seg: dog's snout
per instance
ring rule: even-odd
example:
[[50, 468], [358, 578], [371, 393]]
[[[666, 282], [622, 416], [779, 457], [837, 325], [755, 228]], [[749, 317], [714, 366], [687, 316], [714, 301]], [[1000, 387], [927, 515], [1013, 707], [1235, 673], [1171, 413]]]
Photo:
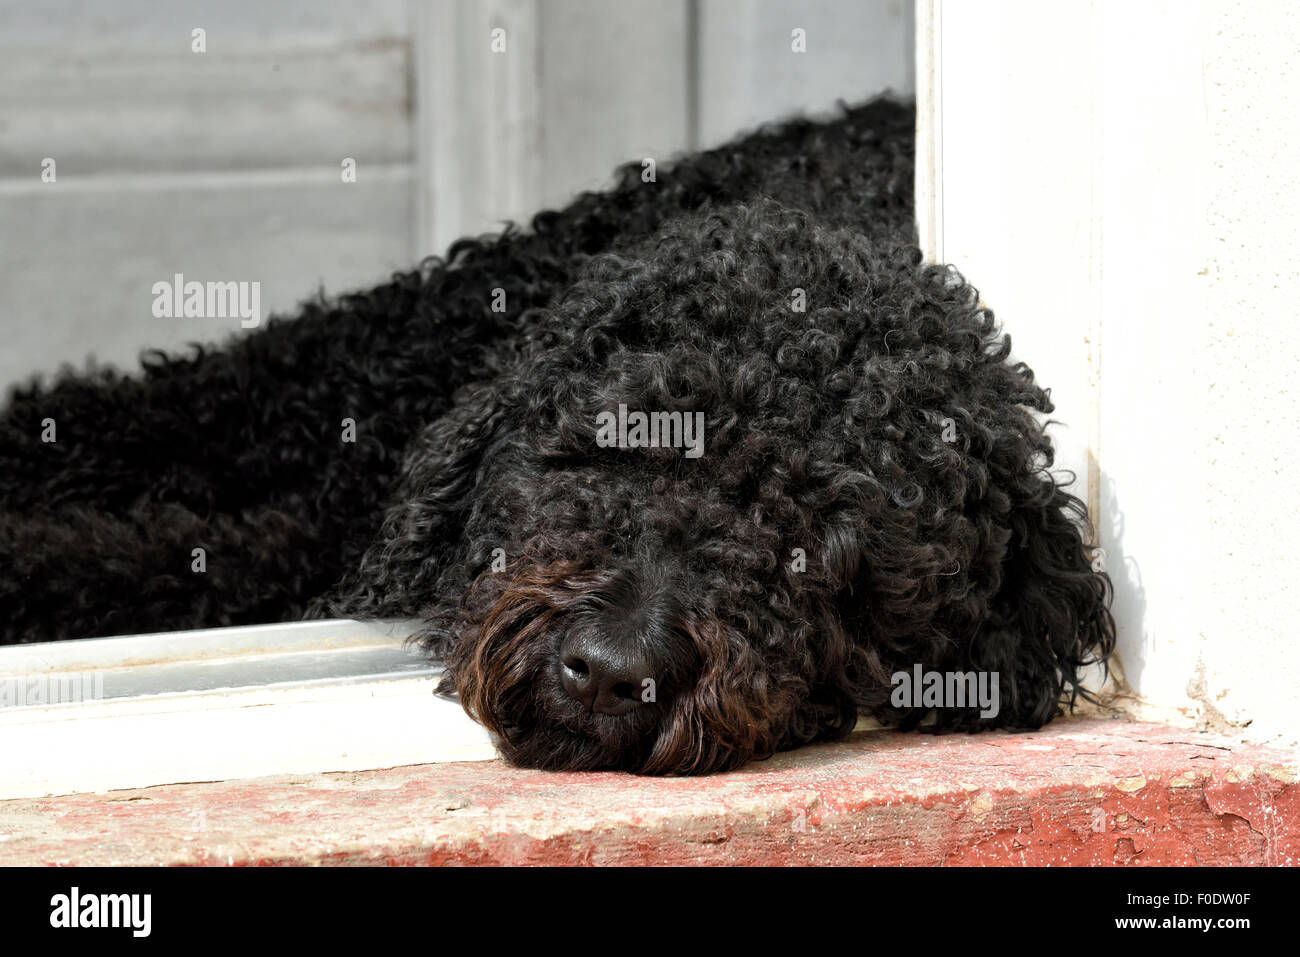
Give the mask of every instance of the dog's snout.
[[643, 683], [652, 676], [650, 663], [647, 657], [633, 649], [623, 648], [608, 640], [570, 638], [563, 643], [560, 653], [561, 682], [567, 694], [591, 711], [612, 716], [625, 715], [641, 705]]

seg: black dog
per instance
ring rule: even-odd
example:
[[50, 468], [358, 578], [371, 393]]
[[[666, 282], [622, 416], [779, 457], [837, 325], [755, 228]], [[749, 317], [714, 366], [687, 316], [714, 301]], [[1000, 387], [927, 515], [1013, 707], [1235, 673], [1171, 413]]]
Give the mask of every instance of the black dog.
[[[797, 119], [658, 169], [657, 182], [644, 183], [639, 162], [619, 170], [611, 191], [583, 195], [565, 210], [537, 215], [530, 231], [456, 242], [445, 257], [365, 292], [307, 305], [294, 320], [271, 319], [256, 332], [221, 349], [195, 347], [191, 356], [148, 355], [139, 378], [102, 373], [65, 376], [51, 387], [33, 384], [18, 390], [0, 414], [0, 644], [294, 620], [358, 561], [377, 531], [409, 442], [447, 409], [457, 387], [489, 375], [491, 356], [502, 340], [521, 335], [590, 256], [647, 237], [664, 221], [708, 204], [768, 196], [879, 236], [910, 227], [913, 111], [907, 104], [879, 98], [824, 124]], [[343, 419], [355, 421], [356, 443], [343, 443]], [[195, 548], [205, 549], [206, 571], [194, 572]], [[498, 289], [504, 292], [505, 312], [493, 311]]]
[[[529, 766], [684, 774], [715, 770], [849, 730], [862, 710], [894, 723], [916, 724], [930, 708], [893, 709], [890, 677], [900, 670], [999, 674], [1002, 702], [996, 716], [982, 717], [976, 705], [938, 711], [940, 728], [1039, 727], [1056, 714], [1063, 694], [1076, 692], [1078, 670], [1113, 648], [1107, 579], [1094, 571], [1078, 526], [1084, 508], [1048, 476], [1052, 447], [1029, 409], [1052, 410], [1027, 367], [1006, 362], [1010, 347], [973, 289], [947, 268], [921, 266], [914, 247], [885, 245], [770, 201], [756, 201], [675, 222], [636, 250], [597, 258], [541, 322], [515, 343], [497, 375], [462, 392], [455, 407], [417, 439], [383, 533], [329, 607], [346, 615], [430, 615], [425, 641], [450, 667], [449, 681], [474, 715], [498, 734], [510, 759]], [[633, 436], [637, 412], [655, 423]]]
[[[1091, 568], [1082, 505], [1051, 480], [1052, 446], [1032, 413], [1052, 406], [959, 275], [920, 263], [910, 228], [910, 113], [880, 101], [827, 125], [793, 124], [685, 162], [653, 185], [628, 168], [618, 189], [537, 219], [534, 232], [455, 247], [445, 263], [253, 336], [228, 350], [150, 365], [143, 382], [73, 380], [20, 395], [3, 424], [28, 444], [9, 506], [0, 529], [0, 549], [23, 568], [0, 598], [7, 638], [21, 640], [295, 617], [312, 598], [311, 614], [426, 618], [425, 645], [448, 664], [448, 682], [516, 762], [541, 767], [687, 773], [715, 770], [849, 730], [860, 710], [909, 728], [932, 709], [890, 705], [892, 674], [913, 669], [997, 673], [1002, 697], [995, 716], [970, 706], [938, 710], [938, 728], [1040, 727], [1078, 690], [1079, 669], [1113, 650], [1107, 578]], [[44, 417], [72, 423], [66, 451], [49, 453], [32, 442]], [[193, 546], [207, 546], [222, 574], [188, 572]], [[193, 437], [185, 440], [174, 402], [195, 403]], [[339, 446], [340, 417], [356, 417], [362, 441]], [[489, 312], [493, 288], [505, 288], [510, 313]], [[151, 443], [176, 441], [165, 459]]]

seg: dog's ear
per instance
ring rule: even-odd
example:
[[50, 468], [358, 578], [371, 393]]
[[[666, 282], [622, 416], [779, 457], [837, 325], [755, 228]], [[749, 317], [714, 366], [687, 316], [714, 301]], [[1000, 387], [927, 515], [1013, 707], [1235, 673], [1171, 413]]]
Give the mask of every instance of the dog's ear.
[[406, 449], [402, 475], [396, 495], [397, 500], [404, 502], [425, 501], [440, 511], [462, 503], [474, 484], [475, 476], [504, 420], [506, 407], [499, 389], [492, 383], [480, 382], [464, 387], [455, 394], [453, 406], [449, 413], [426, 426]]
[[1003, 565], [1003, 584], [993, 602], [993, 615], [974, 640], [969, 657], [977, 669], [999, 673], [1003, 706], [996, 723], [1004, 727], [1037, 728], [1051, 720], [1059, 711], [1063, 696], [1071, 707], [1079, 696], [1091, 701], [1096, 697], [1080, 684], [1081, 672], [1094, 664], [1105, 666], [1116, 645], [1115, 623], [1108, 607], [1113, 589], [1108, 575], [1093, 566], [1094, 555], [1083, 534], [1088, 526], [1086, 508], [1080, 500], [1046, 480], [1037, 500], [1016, 510], [1011, 517], [1012, 535]]
[[497, 388], [489, 383], [478, 383], [461, 389], [452, 410], [426, 427], [407, 448], [402, 477], [380, 532], [357, 566], [309, 610], [309, 616], [408, 618], [421, 616], [432, 595], [437, 595], [434, 585], [461, 536], [465, 516], [474, 499], [473, 492], [489, 466], [490, 450], [502, 429], [508, 409]]

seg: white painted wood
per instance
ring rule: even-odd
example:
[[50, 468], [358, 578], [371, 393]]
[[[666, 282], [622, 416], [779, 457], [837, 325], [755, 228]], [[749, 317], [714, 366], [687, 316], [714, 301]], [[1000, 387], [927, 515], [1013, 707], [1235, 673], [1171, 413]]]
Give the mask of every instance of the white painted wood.
[[917, 42], [915, 177], [915, 202], [919, 244], [927, 262], [946, 263], [943, 242], [943, 130], [942, 75], [943, 57], [942, 0], [916, 0], [915, 15]]
[[[908, 95], [914, 91], [913, 23], [911, 6], [903, 0], [867, 0], [853, 3], [829, 0], [700, 0], [700, 129], [703, 146], [715, 145], [741, 129], [797, 112], [828, 112], [838, 100], [857, 101], [888, 89]], [[807, 39], [807, 53], [792, 52], [792, 30], [804, 29]]]
[[[459, 228], [461, 219], [455, 188], [461, 174], [457, 150], [455, 97], [441, 94], [447, 77], [454, 78], [455, 64], [448, 31], [454, 24], [454, 10], [450, 14], [445, 6], [428, 3], [416, 3], [409, 7], [413, 55], [412, 72], [415, 91], [412, 116], [414, 145], [413, 214], [411, 221], [411, 245], [415, 258], [444, 254], [443, 235]], [[439, 231], [435, 224], [445, 218], [450, 220], [445, 230]]]
[[[918, 173], [918, 220], [925, 229], [926, 251], [958, 267], [977, 287], [1013, 339], [1015, 359], [1027, 361], [1051, 392], [1056, 408], [1051, 429], [1058, 451], [1056, 469], [1076, 474], [1072, 490], [1097, 508], [1096, 477], [1100, 300], [1100, 217], [1097, 155], [1098, 123], [1088, 85], [1097, 75], [1097, 21], [1092, 4], [1080, 2], [1046, 5], [1027, 0], [1005, 0], [982, 4], [921, 0], [917, 21], [924, 26], [918, 63], [930, 65], [921, 80], [928, 117], [921, 128], [929, 133], [917, 150], [924, 163]], [[1043, 36], [1059, 37], [1061, 42], [1043, 43]]]
[[58, 706], [38, 711], [0, 709], [0, 735], [4, 741], [4, 761], [0, 763], [0, 799], [289, 774], [364, 770], [443, 761], [490, 760], [496, 756], [487, 733], [468, 718], [456, 703], [435, 697], [433, 676], [298, 687], [240, 689], [106, 701], [76, 706]]
[[357, 184], [344, 184], [337, 170], [296, 171], [246, 178], [237, 176], [115, 177], [93, 184], [69, 175], [50, 185], [0, 191], [0, 220], [23, 227], [0, 230], [5, 346], [0, 353], [0, 386], [20, 380], [35, 371], [51, 372], [67, 361], [79, 367], [89, 354], [128, 370], [135, 368], [142, 347], [178, 348], [191, 341], [212, 342], [242, 333], [238, 319], [160, 319], [152, 316], [152, 284], [182, 272], [188, 279], [261, 282], [262, 313], [293, 311], [320, 286], [335, 294], [384, 280], [395, 269], [410, 268], [411, 183], [405, 168], [367, 172], [363, 167]]
[[0, 647], [0, 678], [24, 675], [180, 664], [250, 656], [291, 654], [295, 652], [361, 648], [387, 648], [400, 643], [414, 631], [414, 622], [364, 622], [342, 619], [330, 619], [255, 626], [245, 626], [105, 638], [23, 644]]
[[659, 163], [688, 146], [687, 0], [657, 3], [651, 17], [643, 5], [632, 3], [599, 3], [588, 0], [548, 0], [541, 21], [540, 67], [542, 156], [541, 206], [563, 206], [580, 190], [607, 187], [616, 165], [653, 156]]
[[[335, 164], [346, 155], [365, 165], [408, 161], [411, 154], [408, 75], [410, 51], [398, 0], [367, 4], [362, 17], [354, 4], [334, 0], [318, 3], [156, 3], [131, 0], [92, 9], [69, 0], [31, 5], [9, 5], [0, 37], [0, 115], [5, 119], [0, 145], [0, 176], [38, 177], [41, 158], [54, 157], [68, 176], [118, 171], [249, 168]], [[207, 53], [191, 52], [191, 29], [207, 30]]]
[[[492, 231], [607, 183], [616, 163], [652, 156], [660, 160], [690, 146], [702, 122], [714, 139], [799, 108], [827, 109], [837, 97], [860, 98], [886, 86], [908, 89], [911, 15], [901, 0], [725, 5], [676, 0], [656, 8], [575, 0], [461, 0], [369, 3], [363, 16], [343, 0], [164, 4], [125, 0], [91, 16], [77, 0], [55, 0], [8, 13], [0, 45], [0, 218], [29, 227], [0, 236], [0, 279], [6, 312], [22, 316], [0, 361], [0, 386], [88, 357], [132, 369], [139, 349], [221, 339], [232, 330], [160, 325], [141, 307], [139, 290], [176, 271], [263, 282], [263, 306], [289, 312], [321, 283], [335, 292], [373, 282], [464, 235]], [[805, 20], [813, 41], [805, 60], [788, 61], [790, 18]], [[329, 191], [344, 155], [358, 160], [359, 184], [343, 194]], [[189, 31], [199, 25], [209, 32], [207, 54], [189, 53]], [[49, 155], [59, 162], [57, 185], [39, 182], [40, 160]], [[507, 30], [507, 52], [494, 55], [489, 46], [494, 26]], [[772, 38], [780, 39], [782, 69], [772, 71]]]
[[65, 47], [72, 44], [134, 45], [145, 44], [161, 47], [182, 36], [187, 47], [191, 28], [204, 27], [216, 41], [231, 38], [240, 43], [266, 40], [268, 34], [278, 32], [312, 41], [347, 35], [394, 35], [403, 32], [409, 0], [367, 0], [363, 9], [351, 0], [199, 0], [114, 0], [110, 6], [89, 0], [43, 0], [39, 3], [9, 3], [4, 10], [5, 36], [14, 44]]
[[[465, 235], [498, 230], [506, 220], [525, 221], [536, 209], [541, 192], [539, 81], [539, 0], [448, 0], [414, 9], [417, 50], [416, 77], [419, 104], [416, 246], [420, 255], [443, 252], [451, 242]], [[504, 30], [505, 50], [493, 53], [493, 30]]]
[[[709, 145], [744, 129], [798, 111], [828, 112], [838, 99], [859, 100], [888, 88], [909, 93], [913, 87], [913, 27], [910, 7], [900, 0], [850, 4], [827, 0], [810, 3], [700, 3], [697, 9], [686, 0], [660, 5], [651, 17], [640, 5], [561, 0], [538, 6], [534, 0], [459, 1], [415, 7], [418, 183], [416, 248], [438, 252], [459, 236], [498, 229], [505, 220], [525, 221], [540, 208], [564, 205], [580, 190], [603, 187], [616, 164], [649, 156], [661, 161], [690, 146], [697, 134]], [[487, 34], [495, 26], [506, 28], [509, 46], [506, 54], [491, 54]], [[806, 28], [812, 40], [807, 55], [790, 52], [790, 29]]]
[[1296, 560], [1287, 546], [1298, 525], [1292, 485], [1300, 460], [1286, 413], [1294, 387], [1297, 328], [1293, 319], [1298, 177], [1294, 52], [1300, 39], [1300, 7], [1235, 0], [1074, 0], [1047, 5], [1015, 0], [980, 4], [923, 0], [918, 9], [940, 12], [922, 32], [920, 62], [935, 55], [940, 79], [934, 123], [942, 156], [938, 198], [918, 189], [920, 221], [938, 222], [938, 253], [969, 273], [1015, 337], [1016, 349], [1051, 386], [1068, 429], [1056, 433], [1076, 468], [1089, 465], [1089, 495], [1113, 583], [1120, 658], [1139, 715], [1192, 722], [1292, 747], [1299, 739], [1295, 674]]
[[[1216, 251], [1205, 225], [1203, 180], [1209, 164], [1204, 74], [1207, 26], [1200, 5], [1146, 0], [1133, 6], [1103, 4], [1105, 69], [1080, 90], [1098, 103], [1105, 126], [1096, 149], [1103, 163], [1102, 217], [1103, 399], [1101, 406], [1100, 490], [1106, 563], [1116, 586], [1115, 611], [1126, 678], [1143, 698], [1163, 706], [1184, 705], [1205, 650], [1201, 636], [1210, 629], [1205, 605], [1224, 593], [1216, 573], [1228, 563], [1207, 550], [1203, 518], [1213, 510], [1230, 516], [1251, 497], [1236, 489], [1217, 505], [1205, 500], [1206, 476], [1200, 436], [1206, 435], [1208, 402], [1227, 371], [1214, 372], [1203, 363], [1209, 261]], [[1249, 643], [1266, 629], [1233, 627], [1228, 646], [1211, 655], [1213, 683], [1215, 659], [1253, 660]], [[1237, 695], [1252, 698], [1266, 684], [1256, 679], [1235, 688]], [[1213, 707], [1229, 710], [1224, 701], [1212, 699]], [[1276, 592], [1261, 604], [1271, 607]]]
[[[403, 644], [414, 623], [323, 621], [21, 646], [0, 649], [0, 733], [5, 761], [0, 762], [0, 799], [284, 774], [370, 769], [441, 761], [490, 759], [496, 756], [488, 735], [453, 702], [433, 696], [440, 670]], [[59, 689], [73, 689], [73, 700], [59, 699]]]
[[[616, 164], [649, 156], [663, 159], [687, 146], [686, 1], [681, 0], [658, 7], [651, 18], [641, 6], [560, 0], [539, 7], [535, 0], [493, 0], [492, 4], [459, 0], [413, 7], [416, 50], [418, 186], [416, 248], [437, 253], [460, 236], [499, 230], [506, 220], [526, 223], [538, 210], [566, 205], [579, 191], [605, 187]], [[492, 53], [489, 34], [494, 27], [506, 30], [506, 52]]]

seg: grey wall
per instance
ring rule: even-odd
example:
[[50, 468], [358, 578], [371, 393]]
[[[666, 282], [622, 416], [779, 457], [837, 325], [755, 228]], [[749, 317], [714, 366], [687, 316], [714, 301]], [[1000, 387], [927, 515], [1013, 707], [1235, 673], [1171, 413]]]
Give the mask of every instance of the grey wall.
[[[491, 229], [606, 182], [615, 163], [719, 142], [740, 129], [796, 111], [817, 111], [888, 88], [912, 91], [912, 5], [904, 0], [672, 0], [652, 5], [616, 0], [181, 0], [172, 1], [0, 0], [0, 386], [89, 357], [130, 369], [141, 347], [172, 347], [240, 332], [237, 319], [157, 319], [151, 314], [152, 284], [182, 272], [188, 280], [261, 281], [263, 312], [289, 310], [320, 287], [335, 293], [382, 279], [462, 234]], [[357, 183], [342, 183], [339, 164], [346, 156], [357, 160]], [[797, 27], [807, 32], [807, 53], [792, 53], [789, 35]], [[507, 53], [491, 53], [489, 31], [506, 29]], [[206, 53], [190, 50], [194, 28], [206, 30]], [[44, 159], [56, 162], [57, 180], [41, 182]]]

